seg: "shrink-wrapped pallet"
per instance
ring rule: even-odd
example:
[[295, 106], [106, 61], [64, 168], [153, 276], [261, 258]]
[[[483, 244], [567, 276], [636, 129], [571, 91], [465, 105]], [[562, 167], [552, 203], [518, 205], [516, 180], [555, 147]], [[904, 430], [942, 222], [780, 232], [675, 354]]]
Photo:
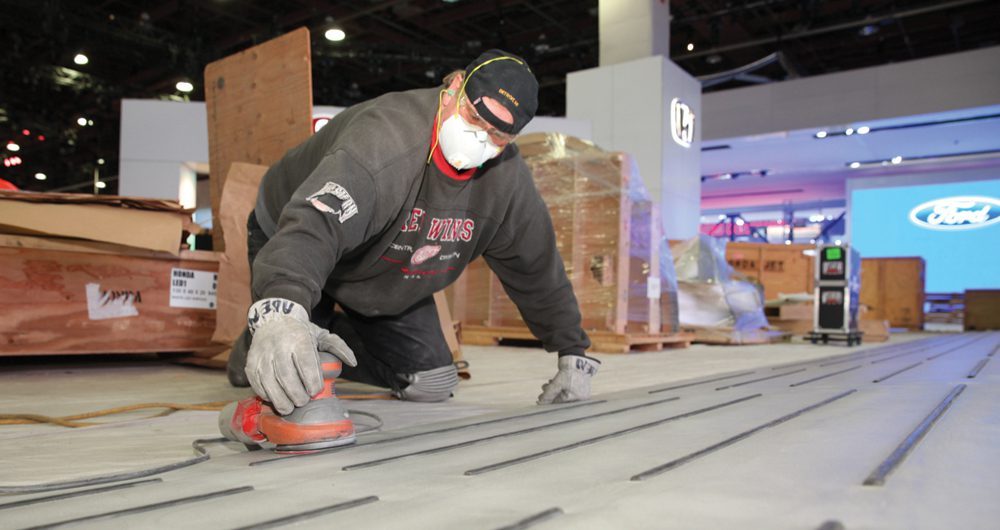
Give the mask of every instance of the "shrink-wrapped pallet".
[[[674, 333], [677, 328], [676, 285], [669, 248], [662, 239], [658, 206], [651, 201], [632, 158], [625, 153], [604, 151], [587, 142], [563, 134], [537, 133], [523, 136], [517, 141], [522, 155], [532, 171], [536, 186], [549, 209], [556, 235], [556, 243], [580, 306], [583, 323], [598, 350], [627, 351], [637, 338]], [[482, 260], [475, 260], [451, 290], [453, 313], [463, 323], [463, 338], [483, 330], [492, 338], [528, 338], [527, 329], [517, 309], [503, 291], [499, 281]]]

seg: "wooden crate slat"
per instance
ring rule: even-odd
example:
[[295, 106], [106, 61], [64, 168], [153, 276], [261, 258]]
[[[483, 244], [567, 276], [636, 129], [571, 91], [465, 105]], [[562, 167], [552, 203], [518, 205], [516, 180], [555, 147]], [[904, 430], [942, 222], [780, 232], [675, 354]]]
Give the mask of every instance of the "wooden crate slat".
[[[683, 333], [661, 334], [617, 334], [612, 332], [588, 330], [588, 334], [592, 341], [591, 351], [602, 353], [626, 353], [634, 351], [658, 351], [663, 349], [688, 347], [693, 338], [691, 334]], [[461, 343], [472, 345], [496, 345], [503, 340], [513, 340], [538, 341], [527, 328], [510, 326], [485, 326], [463, 325], [461, 331]]]

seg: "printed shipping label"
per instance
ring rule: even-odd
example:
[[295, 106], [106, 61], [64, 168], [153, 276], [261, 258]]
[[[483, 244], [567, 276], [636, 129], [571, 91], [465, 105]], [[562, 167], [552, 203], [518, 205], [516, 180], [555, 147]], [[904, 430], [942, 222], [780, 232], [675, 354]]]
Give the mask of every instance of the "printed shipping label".
[[217, 301], [218, 272], [204, 271], [176, 268], [171, 268], [171, 274], [170, 307], [209, 309], [215, 310]]
[[659, 299], [661, 294], [661, 279], [656, 277], [647, 277], [647, 298], [652, 299]]

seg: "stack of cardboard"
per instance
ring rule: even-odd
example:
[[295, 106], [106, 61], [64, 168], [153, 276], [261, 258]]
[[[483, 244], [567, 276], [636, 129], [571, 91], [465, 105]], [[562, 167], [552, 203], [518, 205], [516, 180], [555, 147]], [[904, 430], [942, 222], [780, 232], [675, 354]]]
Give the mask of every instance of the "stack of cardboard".
[[[584, 327], [590, 335], [596, 351], [626, 352], [635, 349], [658, 349], [672, 345], [687, 345], [686, 338], [677, 336], [676, 289], [668, 246], [662, 240], [658, 209], [648, 196], [633, 161], [626, 154], [605, 152], [589, 143], [565, 135], [536, 133], [523, 136], [517, 141], [521, 152], [533, 173], [537, 188], [548, 206], [557, 237], [557, 246], [580, 304]], [[482, 260], [476, 260], [450, 291], [453, 315], [462, 322], [462, 339], [468, 343], [493, 343], [501, 339], [533, 339], [516, 308], [503, 291], [499, 281]]]
[[0, 355], [201, 351], [211, 348], [211, 336], [215, 326], [215, 287], [218, 265], [215, 253], [181, 250], [184, 231], [198, 231], [190, 222], [190, 212], [171, 201], [76, 194], [0, 192], [0, 314]]

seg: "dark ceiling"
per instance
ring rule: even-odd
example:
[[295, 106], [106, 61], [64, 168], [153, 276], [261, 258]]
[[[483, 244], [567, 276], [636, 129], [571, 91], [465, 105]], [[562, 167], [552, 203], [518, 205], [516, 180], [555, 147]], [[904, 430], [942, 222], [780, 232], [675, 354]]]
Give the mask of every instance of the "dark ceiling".
[[[566, 73], [598, 65], [598, 0], [589, 0], [187, 0], [159, 1], [89, 0], [0, 0], [0, 155], [21, 157], [21, 165], [0, 168], [0, 176], [27, 190], [46, 191], [66, 189], [88, 192], [95, 171], [111, 181], [105, 192], [115, 192], [118, 167], [119, 115], [121, 98], [187, 99], [203, 101], [202, 71], [208, 63], [302, 26], [312, 30], [314, 104], [346, 106], [388, 91], [435, 85], [444, 73], [463, 66], [483, 49], [500, 47], [526, 57], [541, 81], [540, 115], [564, 114]], [[810, 76], [1000, 44], [1000, 3], [994, 0], [914, 1], [866, 0], [671, 0], [671, 59], [699, 78], [731, 70], [780, 51], [780, 59], [748, 75], [711, 85], [708, 91], [803, 76]], [[338, 44], [325, 40], [322, 33], [335, 23], [346, 31], [348, 38]], [[174, 88], [183, 77], [192, 81], [196, 89], [186, 96]], [[85, 66], [74, 65], [73, 56], [82, 51], [91, 59]], [[15, 154], [1, 147], [13, 139], [23, 148]], [[49, 175], [45, 182], [34, 180], [36, 171]], [[93, 121], [93, 125], [77, 125], [80, 116]]]

